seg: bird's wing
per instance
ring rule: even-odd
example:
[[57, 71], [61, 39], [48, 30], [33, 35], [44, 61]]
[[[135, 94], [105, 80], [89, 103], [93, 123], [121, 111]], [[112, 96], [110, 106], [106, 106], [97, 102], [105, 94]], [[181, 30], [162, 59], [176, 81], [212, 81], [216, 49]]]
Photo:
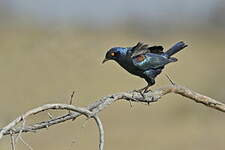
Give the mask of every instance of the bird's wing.
[[164, 53], [163, 51], [163, 47], [161, 46], [155, 46], [149, 47], [149, 45], [139, 42], [135, 45], [135, 46], [130, 48], [130, 52], [129, 53], [134, 65], [138, 68], [142, 70], [146, 70], [152, 68], [150, 69], [155, 69], [163, 67], [165, 67], [163, 66], [171, 61], [160, 55]]
[[145, 43], [138, 42], [135, 46], [131, 47], [130, 52], [131, 59], [132, 58], [134, 58], [138, 56], [138, 55], [142, 55], [147, 53], [162, 54], [163, 54], [163, 47], [161, 46], [155, 46], [149, 47], [149, 45], [147, 44], [143, 44]]
[[171, 60], [166, 58], [161, 55], [156, 54], [152, 53], [147, 53], [145, 54], [141, 54], [133, 58], [132, 59], [133, 64], [138, 68], [142, 70], [155, 69], [162, 68], [167, 64], [173, 61]]
[[163, 50], [164, 48], [161, 46], [151, 46], [153, 47], [148, 47], [149, 51], [152, 53], [159, 54], [163, 54], [164, 53]]

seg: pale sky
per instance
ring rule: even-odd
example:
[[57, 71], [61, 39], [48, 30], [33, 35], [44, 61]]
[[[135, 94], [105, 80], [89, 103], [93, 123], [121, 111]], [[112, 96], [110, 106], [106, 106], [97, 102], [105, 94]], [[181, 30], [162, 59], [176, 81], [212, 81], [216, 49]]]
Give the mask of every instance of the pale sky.
[[40, 21], [52, 21], [75, 20], [77, 19], [85, 21], [89, 21], [97, 23], [109, 23], [123, 20], [129, 18], [139, 18], [144, 19], [148, 21], [155, 20], [174, 20], [178, 19], [191, 20], [200, 20], [206, 17], [211, 13], [211, 9], [216, 6], [218, 1], [224, 1], [222, 0], [93, 0], [95, 1], [87, 0], [0, 0], [3, 1], [10, 1], [10, 5], [12, 5], [13, 10], [18, 17], [22, 17], [29, 16], [34, 18]]

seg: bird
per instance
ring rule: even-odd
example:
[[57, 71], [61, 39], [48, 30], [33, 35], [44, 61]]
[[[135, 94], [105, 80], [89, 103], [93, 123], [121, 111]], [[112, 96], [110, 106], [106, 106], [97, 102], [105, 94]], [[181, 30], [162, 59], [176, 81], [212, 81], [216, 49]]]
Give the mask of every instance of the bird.
[[142, 42], [138, 42], [135, 46], [129, 47], [114, 47], [110, 49], [106, 52], [104, 60], [103, 59], [102, 63], [108, 62], [106, 61], [112, 60], [116, 61], [119, 65], [130, 73], [134, 75], [138, 76], [142, 78], [147, 82], [147, 86], [136, 91], [138, 91], [142, 93], [148, 92], [149, 87], [154, 85], [155, 83], [155, 79], [162, 71], [167, 64], [174, 62], [176, 62], [178, 59], [172, 56], [183, 49], [189, 45], [185, 44], [183, 41], [179, 41], [181, 42], [178, 42], [165, 52], [163, 50], [163, 46], [149, 46], [149, 45]]

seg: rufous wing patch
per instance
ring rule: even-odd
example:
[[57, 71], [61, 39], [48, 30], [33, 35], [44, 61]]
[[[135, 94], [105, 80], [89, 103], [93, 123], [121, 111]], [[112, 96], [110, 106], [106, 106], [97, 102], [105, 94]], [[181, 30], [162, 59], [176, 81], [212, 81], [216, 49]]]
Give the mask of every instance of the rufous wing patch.
[[145, 56], [143, 55], [138, 55], [136, 58], [137, 63], [138, 62], [142, 62], [145, 58]]

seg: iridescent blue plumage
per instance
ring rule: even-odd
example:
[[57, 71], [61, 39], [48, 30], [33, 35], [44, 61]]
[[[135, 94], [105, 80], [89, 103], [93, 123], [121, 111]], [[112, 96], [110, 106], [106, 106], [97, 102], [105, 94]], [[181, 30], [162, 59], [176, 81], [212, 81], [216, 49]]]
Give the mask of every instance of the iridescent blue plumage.
[[119, 47], [115, 47], [111, 48], [111, 51], [119, 52], [123, 55], [126, 55], [128, 50], [129, 50], [129, 48]]
[[146, 53], [141, 56], [145, 59], [142, 61], [141, 62], [138, 58], [140, 57], [133, 58], [132, 60], [135, 66], [142, 70], [155, 69], [162, 67], [171, 62], [173, 61], [161, 55], [156, 54], [152, 53]]
[[155, 84], [155, 79], [157, 75], [159, 75], [166, 64], [177, 61], [177, 59], [172, 57], [171, 56], [178, 52], [187, 46], [184, 42], [179, 42], [177, 43], [167, 51], [163, 53], [163, 47], [161, 46], [154, 46], [150, 47], [147, 45], [139, 42], [138, 44], [132, 47], [115, 47], [110, 49], [106, 54], [104, 62], [108, 60], [115, 60], [121, 66], [130, 73], [138, 76], [145, 79], [148, 83], [148, 84], [149, 85], [144, 88], [145, 92], [148, 88], [150, 86]]

